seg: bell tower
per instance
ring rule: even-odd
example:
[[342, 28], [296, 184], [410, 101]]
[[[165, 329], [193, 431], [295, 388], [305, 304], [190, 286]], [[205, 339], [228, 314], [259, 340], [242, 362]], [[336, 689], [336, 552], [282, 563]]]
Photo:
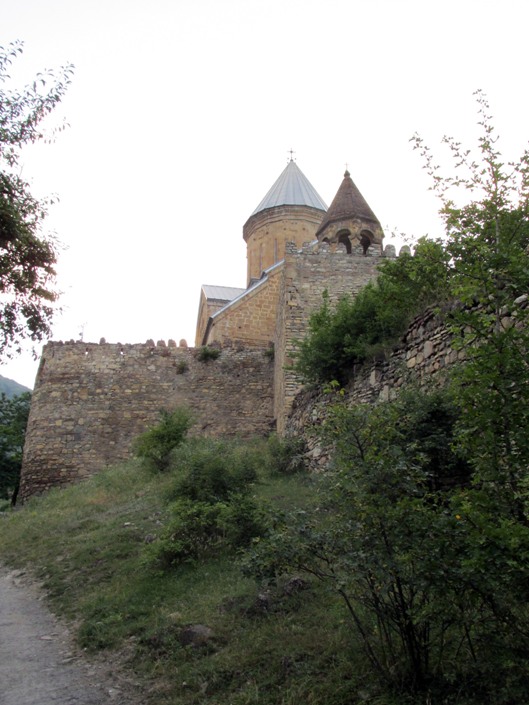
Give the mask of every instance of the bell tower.
[[367, 255], [371, 247], [381, 254], [384, 234], [380, 223], [351, 178], [350, 173], [346, 170], [340, 187], [317, 231], [316, 236], [319, 241], [329, 243], [331, 250], [345, 249], [348, 254], [354, 253]]

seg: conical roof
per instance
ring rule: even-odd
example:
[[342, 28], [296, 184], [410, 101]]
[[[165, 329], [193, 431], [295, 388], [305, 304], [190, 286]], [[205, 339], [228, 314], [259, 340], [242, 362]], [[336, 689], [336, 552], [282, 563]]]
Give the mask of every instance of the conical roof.
[[338, 221], [350, 219], [356, 219], [368, 221], [381, 227], [378, 220], [351, 178], [349, 171], [346, 170], [343, 181], [324, 218], [317, 232], [317, 237], [321, 234], [329, 224]]
[[300, 205], [312, 207], [323, 211], [327, 211], [327, 206], [294, 161], [291, 159], [284, 170], [264, 198], [259, 204], [252, 214], [252, 216], [266, 209], [284, 205]]

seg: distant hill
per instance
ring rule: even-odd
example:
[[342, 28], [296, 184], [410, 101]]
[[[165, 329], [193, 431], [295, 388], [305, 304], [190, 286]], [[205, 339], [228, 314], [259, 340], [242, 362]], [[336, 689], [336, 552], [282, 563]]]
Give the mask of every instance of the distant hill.
[[13, 380], [4, 377], [0, 375], [0, 394], [3, 393], [9, 398], [20, 395], [25, 392], [32, 391], [29, 388]]

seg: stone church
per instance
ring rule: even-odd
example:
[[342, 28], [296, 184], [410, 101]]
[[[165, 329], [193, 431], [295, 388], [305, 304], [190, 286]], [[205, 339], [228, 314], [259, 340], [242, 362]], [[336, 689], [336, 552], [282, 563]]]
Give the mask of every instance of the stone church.
[[[380, 223], [347, 172], [329, 209], [292, 158], [242, 228], [247, 248], [247, 288], [241, 289], [223, 285], [204, 285], [201, 289], [195, 347], [179, 346], [172, 340], [136, 344], [88, 343], [80, 341], [50, 342], [44, 347], [34, 389], [23, 460], [21, 494], [22, 499], [53, 486], [74, 481], [131, 456], [134, 438], [157, 421], [159, 410], [187, 406], [195, 418], [193, 433], [216, 436], [238, 436], [265, 435], [273, 430], [284, 433], [294, 399], [302, 385], [292, 368], [297, 340], [303, 338], [311, 313], [321, 306], [324, 290], [332, 302], [345, 294], [353, 296], [375, 276], [382, 257], [395, 257], [394, 247], [383, 248], [383, 233]], [[203, 361], [202, 346], [216, 346], [220, 352], [216, 360]]]
[[216, 342], [237, 341], [250, 346], [271, 344], [275, 341], [280, 282], [283, 275], [287, 243], [293, 243], [298, 250], [307, 245], [317, 251], [321, 243], [328, 244], [330, 252], [341, 252], [358, 257], [368, 257], [369, 261], [382, 254], [383, 231], [377, 218], [346, 171], [343, 181], [329, 209], [292, 157], [284, 170], [243, 226], [243, 237], [247, 246], [247, 289], [241, 289], [232, 287], [203, 285], [201, 293], [195, 344], [199, 346]]

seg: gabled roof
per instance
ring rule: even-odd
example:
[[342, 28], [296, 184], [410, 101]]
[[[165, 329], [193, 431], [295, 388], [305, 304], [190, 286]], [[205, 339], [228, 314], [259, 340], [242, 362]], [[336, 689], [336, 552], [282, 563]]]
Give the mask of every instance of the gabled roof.
[[380, 227], [380, 223], [351, 178], [349, 171], [346, 170], [343, 181], [324, 218], [316, 234], [318, 237], [330, 223], [342, 220], [355, 219], [370, 221]]
[[327, 211], [327, 206], [294, 161], [291, 159], [279, 177], [264, 198], [253, 212], [252, 216], [266, 209], [284, 205], [302, 205], [312, 207], [323, 211]]
[[230, 301], [237, 297], [245, 291], [247, 291], [243, 288], [209, 285], [202, 285], [202, 289], [207, 300]]

